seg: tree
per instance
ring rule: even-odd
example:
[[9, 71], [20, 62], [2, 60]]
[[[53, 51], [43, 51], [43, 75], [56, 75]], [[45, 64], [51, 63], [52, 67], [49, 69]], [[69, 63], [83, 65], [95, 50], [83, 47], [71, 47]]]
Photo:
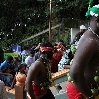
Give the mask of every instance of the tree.
[[[49, 12], [49, 0], [42, 1], [32, 0], [0, 0], [0, 13], [1, 11], [0, 18], [0, 38], [2, 38], [0, 42], [3, 44], [0, 46], [8, 46], [13, 43], [13, 44], [18, 43], [23, 39], [24, 39], [41, 31], [47, 28], [48, 28]], [[52, 0], [52, 25], [53, 25], [55, 21], [55, 24], [62, 22], [62, 18], [72, 19], [79, 19], [77, 20], [85, 19], [85, 14], [88, 9], [89, 1], [90, 0]], [[98, 0], [94, 0], [94, 4], [97, 4]], [[5, 43], [7, 44], [4, 44]]]

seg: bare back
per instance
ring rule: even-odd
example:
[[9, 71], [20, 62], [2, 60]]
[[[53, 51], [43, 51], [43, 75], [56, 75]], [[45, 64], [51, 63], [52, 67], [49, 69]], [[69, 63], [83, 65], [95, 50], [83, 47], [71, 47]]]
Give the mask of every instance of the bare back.
[[33, 63], [29, 69], [28, 74], [28, 79], [30, 79], [30, 83], [32, 81], [33, 82], [39, 86], [41, 83], [48, 82], [49, 80], [49, 69], [50, 71], [49, 67], [50, 69], [49, 65], [49, 61], [42, 61], [39, 59], [37, 60]]
[[39, 69], [38, 67], [39, 71], [35, 79], [34, 80], [35, 83], [39, 85], [44, 82], [47, 82], [48, 80], [47, 75], [47, 71], [45, 67], [45, 64], [42, 62], [38, 61], [36, 62], [39, 62]]
[[79, 46], [75, 55], [74, 61], [78, 63], [74, 63], [74, 65], [77, 64], [83, 64], [80, 66], [81, 70], [82, 68], [81, 73], [84, 68], [84, 70], [85, 78], [88, 80], [94, 79], [93, 78], [95, 75], [96, 71], [99, 71], [99, 38], [94, 34], [90, 31], [86, 31], [82, 37], [79, 42]]

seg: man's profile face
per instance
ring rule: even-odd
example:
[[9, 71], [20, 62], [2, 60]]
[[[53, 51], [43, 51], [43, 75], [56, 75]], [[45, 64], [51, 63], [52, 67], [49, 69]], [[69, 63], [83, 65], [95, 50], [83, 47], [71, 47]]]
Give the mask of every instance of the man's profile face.
[[81, 33], [85, 32], [85, 29], [80, 29], [80, 32], [83, 32]]

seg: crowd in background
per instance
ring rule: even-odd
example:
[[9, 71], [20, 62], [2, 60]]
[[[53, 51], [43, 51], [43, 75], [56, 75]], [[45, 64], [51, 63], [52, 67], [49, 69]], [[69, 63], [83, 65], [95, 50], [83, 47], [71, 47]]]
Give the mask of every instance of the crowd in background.
[[[4, 57], [4, 52], [1, 48], [0, 51], [0, 80], [1, 80], [6, 84], [4, 85], [10, 86], [14, 86], [12, 82], [16, 83], [15, 82], [15, 79], [14, 79], [16, 75], [16, 73], [17, 75], [19, 71], [20, 72], [26, 75], [28, 71], [28, 70], [32, 63], [33, 63], [39, 58], [41, 54], [40, 47], [42, 43], [37, 44], [39, 45], [26, 46], [22, 47], [21, 53], [18, 53], [18, 57], [16, 57], [8, 56], [5, 60]], [[83, 25], [81, 25], [80, 28], [80, 32], [78, 32], [75, 36], [73, 40], [73, 42], [71, 42], [71, 46], [67, 46], [64, 42], [65, 41], [61, 40], [53, 45], [54, 47], [52, 59], [50, 60], [51, 68], [51, 73], [53, 73], [66, 69], [70, 69], [70, 66], [72, 62], [71, 61], [73, 58], [76, 50], [79, 43], [79, 40], [81, 36], [82, 36], [86, 29], [87, 28]]]
[[[3, 55], [1, 54], [0, 58], [1, 58], [0, 72], [1, 72], [0, 76], [0, 80], [4, 81], [5, 85], [10, 86], [14, 85], [12, 83], [17, 73], [21, 71], [22, 73], [27, 74], [28, 70], [32, 63], [34, 63], [40, 56], [40, 49], [39, 51], [41, 43], [40, 43], [36, 46], [32, 46], [31, 48], [27, 46], [24, 46], [20, 55], [17, 56], [19, 57], [16, 57], [8, 56], [7, 59], [6, 58], [3, 62]], [[53, 56], [50, 62], [51, 66], [51, 72], [53, 73], [57, 72], [66, 68], [65, 65], [69, 65], [72, 58], [72, 54], [70, 50], [70, 49], [67, 48], [67, 47], [61, 39], [59, 42], [54, 45]], [[2, 54], [3, 53], [2, 49], [1, 52]]]

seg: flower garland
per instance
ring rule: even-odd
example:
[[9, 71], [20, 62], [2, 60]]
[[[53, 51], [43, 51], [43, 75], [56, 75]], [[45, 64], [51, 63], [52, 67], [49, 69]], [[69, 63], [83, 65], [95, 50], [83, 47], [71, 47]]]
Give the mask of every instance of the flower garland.
[[43, 89], [48, 89], [50, 86], [52, 82], [51, 77], [52, 79], [51, 74], [51, 67], [50, 63], [48, 59], [45, 58], [47, 57], [40, 57], [38, 60], [44, 64], [47, 74], [47, 77], [48, 81], [46, 82], [40, 83], [40, 88]]

